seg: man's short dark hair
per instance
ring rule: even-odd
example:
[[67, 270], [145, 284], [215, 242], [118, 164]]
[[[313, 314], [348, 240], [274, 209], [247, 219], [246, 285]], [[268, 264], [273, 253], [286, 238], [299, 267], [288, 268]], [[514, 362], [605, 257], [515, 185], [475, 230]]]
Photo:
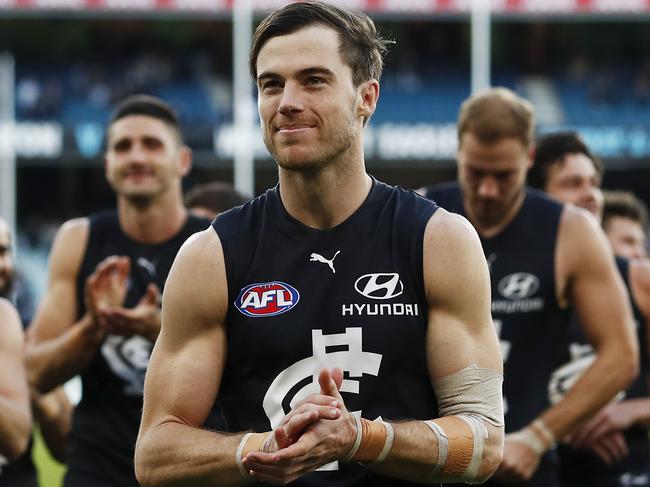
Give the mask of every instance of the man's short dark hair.
[[631, 191], [604, 191], [604, 204], [602, 222], [602, 226], [606, 229], [608, 224], [611, 219], [617, 217], [630, 219], [640, 224], [645, 232], [648, 226], [648, 212], [646, 204], [635, 196]]
[[339, 51], [345, 61], [352, 69], [353, 82], [355, 86], [371, 79], [380, 80], [383, 68], [383, 56], [387, 51], [387, 45], [393, 42], [388, 41], [379, 36], [373, 21], [363, 13], [350, 10], [346, 10], [321, 2], [295, 2], [273, 12], [260, 23], [254, 34], [249, 61], [250, 72], [255, 80], [257, 76], [257, 62], [258, 56], [265, 43], [272, 38], [291, 34], [305, 27], [316, 24], [320, 24], [332, 28], [337, 32], [340, 42], [340, 47]]
[[249, 199], [233, 188], [230, 184], [219, 181], [205, 183], [196, 185], [189, 191], [185, 198], [185, 205], [187, 208], [200, 207], [210, 209], [215, 215], [246, 203]]
[[108, 126], [108, 129], [117, 121], [128, 116], [140, 115], [149, 117], [160, 120], [170, 127], [177, 136], [181, 144], [183, 140], [182, 132], [178, 116], [172, 107], [161, 99], [149, 95], [139, 94], [135, 94], [127, 97], [118, 103], [111, 115]]
[[566, 131], [545, 135], [539, 138], [536, 145], [534, 163], [528, 174], [527, 184], [532, 187], [545, 190], [548, 183], [550, 168], [555, 165], [563, 163], [566, 157], [571, 154], [582, 154], [589, 158], [601, 180], [605, 171], [602, 162], [589, 149], [578, 133], [573, 131]]

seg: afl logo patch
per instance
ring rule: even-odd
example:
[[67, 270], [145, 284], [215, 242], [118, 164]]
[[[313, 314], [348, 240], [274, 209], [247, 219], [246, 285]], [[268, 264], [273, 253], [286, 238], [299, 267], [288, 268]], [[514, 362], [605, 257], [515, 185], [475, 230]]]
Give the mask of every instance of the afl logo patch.
[[298, 302], [300, 298], [299, 292], [293, 286], [277, 281], [272, 282], [251, 284], [242, 289], [234, 304], [243, 315], [254, 317], [264, 317], [273, 316], [285, 313], [294, 307]]

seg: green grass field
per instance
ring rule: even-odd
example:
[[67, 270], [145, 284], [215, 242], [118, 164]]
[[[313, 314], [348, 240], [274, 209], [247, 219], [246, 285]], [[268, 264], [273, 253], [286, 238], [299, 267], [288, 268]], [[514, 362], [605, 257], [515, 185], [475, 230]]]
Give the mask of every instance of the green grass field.
[[39, 483], [40, 487], [61, 487], [63, 476], [65, 471], [65, 467], [52, 458], [47, 450], [41, 437], [38, 431], [35, 431], [34, 437], [33, 460], [37, 469], [39, 477]]

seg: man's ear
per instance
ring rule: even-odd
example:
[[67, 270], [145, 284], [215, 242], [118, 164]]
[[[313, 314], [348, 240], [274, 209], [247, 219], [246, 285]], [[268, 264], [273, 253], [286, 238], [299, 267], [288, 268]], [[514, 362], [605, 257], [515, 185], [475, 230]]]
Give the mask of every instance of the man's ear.
[[377, 80], [371, 79], [361, 84], [358, 89], [359, 102], [357, 112], [358, 116], [362, 116], [366, 119], [370, 117], [374, 113], [379, 97], [379, 84]]
[[182, 146], [180, 150], [179, 157], [179, 175], [182, 177], [186, 176], [190, 171], [192, 167], [192, 163], [193, 157], [192, 150], [187, 146]]

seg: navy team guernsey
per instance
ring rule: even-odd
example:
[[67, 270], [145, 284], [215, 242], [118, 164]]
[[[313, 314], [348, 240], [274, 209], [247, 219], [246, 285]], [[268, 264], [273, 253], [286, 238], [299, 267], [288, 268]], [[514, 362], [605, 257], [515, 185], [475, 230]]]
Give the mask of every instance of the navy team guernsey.
[[17, 459], [10, 463], [6, 463], [6, 459], [0, 455], [0, 487], [38, 487], [36, 470], [31, 457], [32, 451], [32, 442], [31, 440], [26, 452]]
[[[480, 238], [490, 270], [492, 294], [492, 315], [500, 340], [504, 363], [504, 400], [506, 433], [514, 432], [526, 426], [548, 408], [547, 389], [550, 375], [560, 362], [566, 346], [570, 314], [568, 310], [562, 309], [557, 300], [555, 269], [555, 253], [558, 229], [563, 206], [534, 190], [526, 189], [525, 200], [517, 215], [501, 233], [491, 238]], [[449, 211], [465, 215], [461, 192], [457, 183], [428, 187], [426, 196]], [[554, 485], [553, 454], [546, 454], [533, 479], [524, 485], [546, 487]], [[489, 485], [498, 485], [490, 480]]]
[[[423, 280], [423, 238], [426, 225], [437, 208], [433, 203], [411, 192], [373, 180], [372, 189], [362, 206], [343, 223], [328, 231], [309, 228], [292, 218], [285, 210], [277, 187], [241, 207], [220, 215], [212, 224], [221, 241], [225, 257], [229, 295], [227, 319], [227, 359], [218, 398], [229, 431], [267, 431], [277, 426], [295, 402], [318, 390], [317, 374], [322, 367], [341, 367], [345, 373], [342, 394], [347, 408], [371, 420], [428, 419], [437, 417], [437, 403], [426, 368], [425, 345], [427, 310]], [[291, 485], [306, 486], [399, 486], [411, 483], [378, 476], [358, 464], [341, 464], [334, 462], [323, 470], [306, 475]]]
[[[98, 348], [97, 352], [82, 374], [83, 398], [75, 409], [68, 453], [68, 470], [64, 483], [65, 487], [139, 487], [134, 473], [133, 454], [141, 417], [144, 377], [153, 343], [140, 336], [126, 337], [109, 335]], [[78, 318], [85, 313], [84, 288], [86, 279], [100, 262], [110, 255], [128, 256], [132, 261], [125, 307], [133, 308], [145, 293], [148, 285], [153, 282], [162, 290], [171, 265], [181, 245], [192, 234], [208, 228], [210, 221], [190, 215], [181, 230], [166, 242], [154, 245], [140, 244], [124, 234], [119, 224], [117, 213], [112, 212], [91, 215], [88, 245], [77, 280]]]
[[[594, 487], [611, 487], [650, 486], [650, 442], [647, 429], [635, 425], [624, 432], [630, 455], [610, 466], [606, 465], [597, 455], [587, 450], [576, 450], [564, 445], [558, 446], [560, 480], [562, 487], [580, 487], [585, 484]], [[549, 397], [552, 402], [560, 400], [594, 358], [594, 350], [588, 343], [575, 316], [571, 320], [569, 349], [565, 364], [556, 370], [549, 385]], [[648, 348], [647, 326], [644, 318], [632, 297], [632, 305], [640, 350], [641, 372], [624, 393], [620, 394], [618, 399], [647, 398], [650, 393], [646, 379], [648, 368]], [[616, 263], [630, 295], [632, 295], [629, 279], [629, 260], [617, 256]]]

